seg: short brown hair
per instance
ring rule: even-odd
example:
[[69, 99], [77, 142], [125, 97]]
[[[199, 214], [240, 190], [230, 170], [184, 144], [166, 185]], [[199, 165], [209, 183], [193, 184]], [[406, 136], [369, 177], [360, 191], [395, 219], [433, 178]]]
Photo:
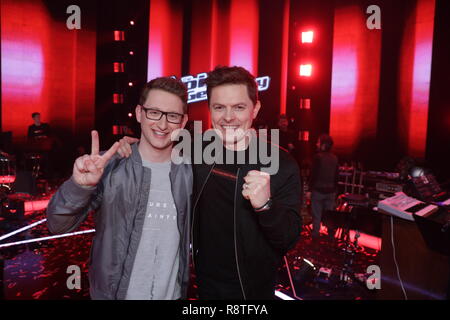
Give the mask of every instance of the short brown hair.
[[153, 89], [159, 89], [174, 94], [180, 98], [183, 103], [183, 111], [186, 115], [187, 111], [187, 104], [188, 98], [187, 89], [185, 85], [181, 80], [171, 77], [158, 77], [145, 84], [144, 89], [143, 87], [139, 101], [139, 105], [144, 105], [147, 99], [149, 91]]
[[210, 100], [212, 88], [226, 84], [242, 84], [246, 85], [248, 96], [255, 106], [258, 100], [258, 88], [254, 76], [248, 71], [245, 68], [236, 66], [231, 67], [221, 66], [217, 66], [214, 70], [209, 72], [206, 80], [207, 90], [207, 95]]

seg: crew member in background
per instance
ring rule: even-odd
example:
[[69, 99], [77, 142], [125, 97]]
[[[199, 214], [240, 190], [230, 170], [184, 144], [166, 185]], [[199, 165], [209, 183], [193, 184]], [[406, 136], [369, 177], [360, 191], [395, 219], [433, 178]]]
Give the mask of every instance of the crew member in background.
[[285, 149], [290, 153], [292, 154], [295, 148], [295, 135], [288, 127], [289, 123], [287, 118], [285, 114], [283, 114], [279, 116], [278, 124], [279, 134], [279, 143], [281, 147]]
[[[333, 141], [332, 137], [326, 134], [322, 134], [319, 138], [316, 145], [319, 152], [313, 158], [310, 186], [312, 193], [311, 197], [312, 207], [313, 229], [312, 233], [313, 241], [318, 240], [323, 213], [329, 210], [333, 210], [335, 207], [335, 199], [337, 190], [338, 174], [339, 165], [337, 156], [331, 152]], [[333, 237], [334, 235], [334, 229], [329, 225], [328, 236]]]
[[33, 124], [28, 127], [28, 139], [33, 139], [48, 138], [50, 135], [50, 126], [46, 123], [42, 123], [40, 113], [36, 112], [35, 112], [33, 113], [32, 114], [32, 118], [34, 122]]

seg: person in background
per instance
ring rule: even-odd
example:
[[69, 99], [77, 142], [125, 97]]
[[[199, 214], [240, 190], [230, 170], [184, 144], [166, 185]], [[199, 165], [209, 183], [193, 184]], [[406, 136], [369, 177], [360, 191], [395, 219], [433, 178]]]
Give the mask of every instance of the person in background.
[[292, 154], [295, 148], [295, 135], [288, 127], [289, 123], [286, 115], [282, 113], [279, 117], [278, 123], [279, 135], [279, 142], [281, 147], [285, 149], [290, 153]]
[[[328, 210], [333, 210], [335, 206], [335, 199], [337, 190], [338, 174], [339, 165], [337, 156], [332, 153], [333, 140], [332, 137], [326, 134], [322, 134], [318, 139], [316, 146], [318, 151], [313, 159], [311, 177], [310, 183], [312, 212], [313, 224], [313, 229], [312, 233], [313, 241], [318, 240], [323, 213]], [[334, 235], [334, 230], [330, 227], [327, 234], [332, 238]]]
[[41, 118], [40, 113], [36, 112], [32, 113], [32, 118], [34, 122], [33, 124], [28, 127], [28, 139], [33, 139], [48, 138], [50, 135], [50, 126], [46, 123], [41, 122]]

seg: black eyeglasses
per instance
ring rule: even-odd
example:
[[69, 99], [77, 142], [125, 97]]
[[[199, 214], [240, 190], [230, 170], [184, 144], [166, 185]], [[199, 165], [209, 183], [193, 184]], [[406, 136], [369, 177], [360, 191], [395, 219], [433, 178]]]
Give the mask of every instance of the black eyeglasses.
[[165, 112], [155, 109], [151, 108], [147, 108], [141, 105], [140, 106], [145, 112], [146, 118], [150, 120], [157, 121], [161, 119], [163, 115], [165, 115], [168, 122], [171, 123], [176, 124], [180, 124], [182, 121], [184, 114], [177, 113], [173, 112]]

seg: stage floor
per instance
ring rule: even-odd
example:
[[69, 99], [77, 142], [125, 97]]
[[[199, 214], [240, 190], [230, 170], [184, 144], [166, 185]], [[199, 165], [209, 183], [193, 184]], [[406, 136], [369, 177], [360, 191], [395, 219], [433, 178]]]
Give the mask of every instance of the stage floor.
[[[19, 245], [0, 249], [2, 276], [1, 280], [3, 289], [0, 298], [9, 300], [26, 299], [89, 299], [89, 286], [87, 274], [88, 268], [87, 264], [93, 233], [86, 234]], [[339, 278], [344, 262], [344, 253], [336, 247], [337, 243], [322, 235], [320, 240], [314, 243], [311, 239], [309, 226], [304, 226], [301, 238], [296, 245], [287, 255], [287, 259], [298, 298], [306, 300], [358, 300], [375, 299], [374, 290], [368, 290], [364, 282], [354, 281], [344, 286], [339, 284]], [[354, 255], [353, 272], [364, 274], [369, 265], [378, 264], [379, 252], [372, 249], [365, 248]], [[45, 218], [45, 211], [38, 211], [26, 216], [23, 220], [14, 220], [2, 218], [0, 222], [0, 230], [14, 230]], [[44, 222], [31, 229], [1, 241], [0, 245], [5, 243], [48, 236], [50, 235]], [[303, 279], [299, 271], [300, 261], [304, 258], [311, 262], [318, 270], [323, 267], [332, 269], [330, 279], [323, 279], [316, 274]], [[278, 270], [278, 283], [276, 289], [294, 298], [285, 263]], [[66, 283], [69, 276], [66, 269], [71, 265], [76, 265], [80, 267], [81, 273], [81, 289], [68, 289]], [[197, 299], [195, 281], [195, 275], [192, 274], [191, 286], [189, 290], [189, 299]], [[80, 230], [88, 230], [94, 227], [92, 219], [88, 219], [81, 225]]]

